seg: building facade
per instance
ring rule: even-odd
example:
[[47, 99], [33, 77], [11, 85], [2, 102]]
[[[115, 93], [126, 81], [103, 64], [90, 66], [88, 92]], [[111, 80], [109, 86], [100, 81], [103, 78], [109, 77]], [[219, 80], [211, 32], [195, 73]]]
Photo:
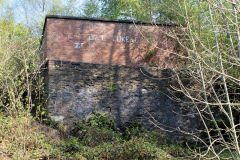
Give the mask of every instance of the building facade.
[[46, 64], [45, 78], [49, 97], [48, 100], [48, 107], [51, 117], [57, 121], [61, 121], [70, 123], [75, 118], [84, 120], [95, 111], [110, 113], [116, 118], [116, 123], [120, 126], [125, 123], [134, 119], [151, 129], [157, 125], [162, 128], [161, 132], [168, 134], [167, 131], [174, 130], [171, 134], [178, 134], [176, 130], [179, 127], [184, 130], [190, 130], [198, 127], [197, 119], [194, 115], [187, 113], [182, 110], [181, 105], [172, 99], [168, 90], [172, 82], [171, 78], [173, 74], [171, 69], [183, 65], [179, 58], [175, 53], [177, 44], [171, 39], [169, 35], [176, 27], [175, 25], [163, 24], [154, 24], [143, 22], [97, 19], [92, 19], [73, 17], [51, 16], [47, 16], [43, 31], [43, 38], [41, 43], [40, 54], [41, 62]]

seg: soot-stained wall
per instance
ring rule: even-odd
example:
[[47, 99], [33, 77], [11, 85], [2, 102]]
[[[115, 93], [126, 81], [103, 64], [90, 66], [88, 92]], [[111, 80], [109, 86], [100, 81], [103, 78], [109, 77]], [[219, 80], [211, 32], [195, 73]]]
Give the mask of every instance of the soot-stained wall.
[[[116, 118], [116, 123], [120, 126], [124, 123], [135, 119], [147, 127], [151, 129], [159, 127], [162, 133], [171, 134], [178, 134], [180, 132], [166, 132], [179, 128], [187, 131], [191, 131], [199, 127], [198, 119], [195, 115], [184, 110], [180, 104], [172, 100], [168, 90], [170, 86], [172, 73], [171, 69], [183, 64], [173, 53], [176, 46], [174, 42], [168, 38], [164, 32], [167, 33], [175, 27], [167, 25], [154, 26], [139, 22], [136, 24], [124, 21], [95, 20], [63, 17], [48, 16], [46, 19], [40, 51], [41, 62], [46, 61], [48, 65], [45, 76], [45, 80], [49, 97], [47, 106], [51, 117], [57, 121], [62, 121], [68, 124], [76, 118], [81, 120], [85, 119], [95, 111], [105, 112], [110, 114]], [[153, 64], [159, 67], [148, 67]]]
[[52, 118], [58, 121], [64, 121], [70, 124], [74, 118], [84, 120], [95, 111], [105, 112], [110, 114], [116, 118], [116, 123], [120, 126], [126, 122], [133, 120], [137, 120], [145, 126], [151, 129], [156, 128], [152, 122], [154, 122], [161, 128], [161, 132], [168, 135], [179, 134], [176, 132], [164, 132], [167, 130], [177, 129], [178, 127], [186, 131], [190, 131], [199, 127], [198, 119], [193, 114], [187, 115], [191, 112], [182, 111], [181, 106], [170, 98], [169, 97], [168, 89], [171, 83], [172, 70], [168, 69], [164, 69], [144, 67], [113, 66], [109, 65], [99, 64], [79, 63], [58, 61], [54, 61], [55, 68], [48, 71], [48, 88], [49, 92], [48, 107]]

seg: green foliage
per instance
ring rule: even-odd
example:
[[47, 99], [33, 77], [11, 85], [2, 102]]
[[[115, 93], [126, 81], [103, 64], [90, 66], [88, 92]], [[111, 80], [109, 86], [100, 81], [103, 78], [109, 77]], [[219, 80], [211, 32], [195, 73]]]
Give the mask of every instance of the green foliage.
[[96, 17], [100, 17], [114, 19], [130, 19], [146, 21], [150, 21], [154, 20], [158, 22], [169, 21], [173, 21], [182, 23], [185, 20], [175, 11], [181, 11], [181, 9], [177, 3], [173, 0], [165, 0], [161, 1], [153, 0], [150, 1], [146, 0], [95, 0], [97, 1], [88, 0], [84, 7], [84, 14], [87, 16]]
[[73, 129], [72, 133], [76, 138], [71, 139], [63, 144], [64, 151], [71, 153], [75, 152], [76, 156], [84, 157], [88, 159], [120, 159], [173, 159], [172, 154], [176, 157], [182, 157], [188, 154], [187, 150], [177, 145], [166, 145], [170, 144], [166, 137], [162, 137], [159, 133], [155, 132], [151, 132], [147, 130], [143, 127], [135, 120], [125, 123], [122, 131], [118, 130], [115, 126], [112, 125], [113, 122], [111, 117], [101, 113], [95, 112], [93, 116], [86, 121], [82, 122], [78, 122]]
[[[49, 142], [47, 135], [51, 134], [46, 131], [46, 128], [44, 132], [41, 131], [41, 124], [35, 122], [32, 116], [27, 113], [19, 113], [16, 117], [0, 115], [0, 146], [1, 154], [4, 153], [4, 156], [15, 159], [93, 159], [107, 159], [111, 160], [138, 159], [174, 159], [173, 154], [177, 157], [182, 155], [181, 148], [176, 147], [174, 151], [164, 146], [154, 142], [159, 135], [154, 135], [143, 128], [135, 121], [126, 124], [126, 130], [128, 137], [124, 136], [113, 124], [112, 118], [104, 114], [95, 112], [93, 116], [84, 122], [79, 122], [74, 128], [76, 132], [72, 132], [72, 137], [65, 139], [56, 140], [52, 139]], [[60, 133], [56, 132], [53, 136], [55, 137]]]
[[87, 120], [84, 122], [82, 123], [92, 127], [97, 127], [101, 129], [110, 129], [114, 130], [116, 129], [115, 122], [114, 118], [110, 116], [107, 116], [106, 114], [98, 112], [95, 111], [91, 117]]
[[67, 141], [61, 145], [63, 150], [77, 157], [78, 156], [82, 158], [91, 159], [107, 159], [112, 160], [137, 159], [141, 160], [148, 159], [174, 159], [172, 156], [157, 146], [157, 143], [154, 143], [147, 138], [151, 133], [144, 129], [140, 124], [135, 121], [131, 122], [125, 124], [125, 129], [123, 134], [110, 124], [113, 122], [108, 120], [112, 118], [104, 114], [95, 112], [93, 116], [84, 122], [80, 122], [76, 125], [75, 132], [71, 134], [78, 138], [72, 138]]
[[77, 134], [81, 141], [85, 146], [94, 147], [100, 145], [100, 144], [113, 141], [118, 138], [119, 134], [120, 133], [115, 133], [114, 131], [106, 129], [101, 129], [93, 127], [88, 127], [87, 129], [86, 127], [84, 131], [79, 131], [78, 134]]
[[112, 92], [113, 91], [117, 89], [117, 85], [113, 82], [113, 77], [110, 77], [109, 83], [107, 84], [106, 88], [110, 91]]
[[156, 51], [155, 50], [151, 50], [147, 52], [144, 56], [145, 60], [147, 61], [151, 58], [156, 54]]
[[135, 120], [134, 120], [130, 122], [126, 122], [124, 125], [124, 135], [123, 133], [124, 139], [128, 140], [132, 138], [133, 137], [140, 137], [145, 134], [147, 134], [147, 130], [139, 123]]
[[[206, 147], [203, 154], [207, 155], [207, 148], [213, 154], [212, 157], [221, 155], [221, 151], [228, 150], [230, 157], [234, 160], [234, 152], [238, 152], [238, 156], [240, 157], [239, 139], [239, 113], [239, 107], [235, 104], [239, 103], [239, 78], [240, 65], [239, 57], [240, 49], [239, 24], [238, 9], [240, 5], [238, 1], [233, 2], [223, 0], [219, 1], [209, 0], [205, 1], [185, 0], [183, 7], [185, 11], [184, 15], [186, 22], [186, 29], [182, 28], [182, 30], [188, 38], [181, 41], [187, 51], [190, 62], [188, 66], [192, 86], [183, 84], [181, 80], [179, 80], [181, 86], [176, 90], [180, 91], [186, 95], [198, 110], [202, 120], [205, 124], [205, 132], [202, 144]], [[207, 108], [206, 112], [202, 110], [204, 106]]]
[[79, 139], [84, 145], [93, 147], [103, 143], [115, 140], [119, 135], [121, 133], [113, 132], [118, 128], [116, 128], [114, 119], [113, 118], [102, 113], [96, 112], [95, 111], [92, 117], [91, 117], [87, 120], [83, 122], [77, 122], [74, 127], [73, 131], [71, 133], [79, 138]]
[[43, 93], [40, 91], [42, 88], [42, 86], [36, 86], [39, 77], [37, 69], [38, 67], [38, 58], [36, 52], [38, 48], [39, 43], [38, 38], [32, 37], [32, 31], [21, 24], [15, 24], [14, 22], [6, 20], [0, 20], [0, 57], [2, 60], [0, 64], [0, 91], [2, 96], [0, 98], [0, 108], [11, 114], [16, 111], [25, 108], [30, 110], [33, 106], [33, 101], [38, 99], [32, 99], [34, 93], [36, 97], [40, 97], [36, 95]]
[[[44, 157], [47, 157], [55, 152], [57, 152], [52, 145], [48, 142], [46, 140], [41, 132], [37, 123], [31, 123], [35, 121], [33, 121], [33, 117], [32, 117], [27, 113], [22, 113], [14, 117], [10, 116], [4, 116], [1, 112], [0, 115], [0, 155], [5, 155], [6, 159], [10, 158], [13, 159], [40, 159]], [[3, 158], [5, 157], [0, 157]]]
[[135, 160], [146, 160], [163, 159], [161, 160], [168, 159], [174, 159], [174, 158], [164, 151], [160, 149], [148, 142], [141, 138], [134, 138], [128, 141], [124, 141], [123, 143], [116, 142], [110, 143], [105, 143], [93, 149], [89, 149], [85, 150], [81, 154], [88, 159], [99, 159], [118, 160], [126, 160], [130, 159]]
[[99, 8], [100, 6], [98, 5], [100, 5], [98, 1], [94, 0], [88, 0], [85, 4], [83, 10], [85, 15], [89, 17], [99, 17], [100, 8]]
[[67, 140], [66, 140], [64, 144], [60, 145], [60, 147], [64, 152], [68, 152], [73, 153], [75, 152], [83, 149], [83, 146], [78, 139], [79, 138], [73, 137], [71, 138]]
[[0, 132], [1, 138], [0, 143], [0, 149], [8, 158], [15, 159], [40, 159], [51, 154], [54, 148], [51, 144], [47, 142], [44, 136], [41, 132], [37, 123], [32, 119], [36, 118], [31, 116], [31, 112], [40, 117], [44, 114], [41, 109], [46, 101], [46, 97], [43, 91], [43, 86], [42, 79], [39, 74], [39, 68], [37, 51], [39, 47], [39, 37], [34, 37], [32, 30], [26, 27], [22, 24], [17, 24], [12, 21], [0, 19], [0, 59], [1, 57], [0, 67]]

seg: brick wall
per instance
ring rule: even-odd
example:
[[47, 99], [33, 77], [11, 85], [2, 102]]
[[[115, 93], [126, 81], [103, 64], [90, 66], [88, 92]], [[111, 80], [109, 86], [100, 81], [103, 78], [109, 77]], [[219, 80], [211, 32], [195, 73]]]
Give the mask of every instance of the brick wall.
[[47, 32], [46, 40], [47, 38], [47, 46], [46, 57], [50, 60], [58, 60], [76, 62], [107, 64], [113, 64], [133, 66], [146, 65], [158, 66], [164, 68], [170, 68], [175, 67], [179, 58], [173, 54], [175, 47], [175, 43], [166, 36], [169, 31], [175, 27], [171, 26], [137, 25], [130, 23], [107, 22], [101, 21], [78, 20], [68, 19], [60, 19], [48, 18], [46, 22], [46, 27], [45, 32]]

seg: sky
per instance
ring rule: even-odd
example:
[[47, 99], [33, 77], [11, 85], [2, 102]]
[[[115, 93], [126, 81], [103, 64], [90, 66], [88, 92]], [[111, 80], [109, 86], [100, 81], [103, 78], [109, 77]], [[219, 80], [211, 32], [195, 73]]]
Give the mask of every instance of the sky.
[[[42, 9], [41, 5], [42, 0], [3, 0], [4, 4], [5, 5], [0, 5], [0, 15], [1, 17], [12, 12], [13, 16], [13, 20], [18, 23], [23, 23], [28, 26], [37, 21], [47, 14], [48, 7], [49, 9], [51, 5], [51, 4], [48, 5], [47, 4], [45, 13], [42, 13]], [[81, 7], [86, 0], [75, 0], [74, 7], [81, 11]], [[72, 1], [70, 0], [55, 0], [56, 2], [60, 4], [61, 3], [64, 5], [66, 5], [68, 1]], [[27, 2], [32, 1], [37, 2], [39, 3], [33, 3], [36, 5], [30, 5], [32, 4]], [[50, 0], [46, 0], [46, 2], [48, 1]]]

